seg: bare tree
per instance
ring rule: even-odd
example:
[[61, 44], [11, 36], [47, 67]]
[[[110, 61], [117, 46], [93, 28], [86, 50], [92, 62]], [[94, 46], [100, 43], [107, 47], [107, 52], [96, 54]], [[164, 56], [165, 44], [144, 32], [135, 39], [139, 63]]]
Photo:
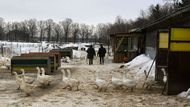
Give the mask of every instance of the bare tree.
[[61, 43], [62, 43], [64, 37], [65, 37], [65, 42], [68, 42], [68, 39], [69, 35], [72, 22], [72, 19], [68, 18], [67, 17], [64, 21], [60, 22], [62, 26], [64, 31], [64, 36], [63, 38], [62, 36]]
[[5, 35], [4, 27], [5, 25], [4, 19], [0, 17], [0, 38], [1, 40], [4, 39]]
[[36, 19], [29, 19], [31, 20], [26, 20], [26, 23], [28, 27], [28, 32], [30, 36], [30, 41], [33, 41], [34, 39], [35, 34], [36, 36], [37, 31], [37, 27], [36, 23], [37, 23]]
[[6, 33], [4, 41], [5, 40], [9, 40], [9, 37], [7, 36], [8, 32], [10, 32], [12, 30], [12, 26], [10, 22], [8, 22], [7, 24], [6, 22], [5, 29], [5, 35]]
[[153, 22], [154, 21], [160, 18], [161, 16], [161, 8], [159, 4], [155, 5], [156, 6], [152, 5], [149, 7], [149, 13], [150, 17], [149, 15], [149, 21]]
[[171, 3], [173, 5], [174, 9], [177, 9], [184, 6], [189, 5], [190, 5], [190, 0], [162, 0], [168, 3]]
[[53, 28], [54, 28], [55, 34], [55, 38], [57, 43], [61, 42], [60, 41], [61, 36], [62, 34], [62, 30], [60, 25], [59, 24], [55, 24]]
[[50, 41], [52, 34], [52, 29], [53, 31], [52, 27], [54, 23], [52, 19], [48, 19], [46, 22], [46, 26], [47, 38], [47, 42], [51, 42]]
[[26, 35], [22, 37], [21, 36], [21, 40], [28, 42], [30, 41], [29, 29], [28, 28], [26, 23], [24, 22], [19, 23], [22, 24], [20, 26], [20, 30]]
[[73, 42], [76, 43], [78, 34], [79, 32], [79, 24], [77, 23], [72, 23], [71, 26], [71, 31], [73, 39]]
[[110, 41], [109, 42], [109, 37], [110, 31], [109, 30], [111, 25], [109, 24], [98, 24], [97, 27], [97, 34], [99, 38], [99, 42], [102, 43], [107, 44], [105, 45], [109, 45]]
[[190, 5], [190, 0], [182, 0], [182, 6]]
[[127, 19], [122, 19], [122, 17], [118, 16], [117, 16], [115, 20], [114, 24], [110, 24], [110, 33], [116, 33], [127, 32], [128, 30], [128, 25], [129, 25], [126, 20]]
[[[17, 41], [18, 39], [18, 35], [19, 37], [18, 32], [20, 29], [19, 30], [20, 26], [20, 23], [16, 22], [15, 22], [13, 23], [12, 24], [12, 35], [9, 35], [12, 37], [10, 39], [13, 41]], [[11, 32], [11, 31], [10, 30], [10, 32]]]
[[45, 29], [45, 22], [43, 21], [38, 21], [38, 23], [37, 23], [40, 35], [40, 41], [44, 41]]
[[89, 35], [91, 34], [91, 30], [89, 26], [84, 24], [81, 24], [80, 27], [80, 32], [79, 33], [81, 37], [82, 41], [83, 42], [87, 42], [88, 40]]

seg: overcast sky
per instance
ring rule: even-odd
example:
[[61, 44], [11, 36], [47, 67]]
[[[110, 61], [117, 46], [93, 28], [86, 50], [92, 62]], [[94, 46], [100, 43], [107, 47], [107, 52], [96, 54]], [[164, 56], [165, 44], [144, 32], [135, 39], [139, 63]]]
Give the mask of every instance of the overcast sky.
[[52, 19], [56, 22], [63, 20], [66, 18], [70, 18], [75, 22], [90, 24], [94, 24], [95, 25], [99, 23], [115, 22], [114, 21], [116, 16], [122, 16], [122, 18], [129, 19], [134, 19], [138, 17], [140, 13], [140, 9], [145, 10], [152, 4], [156, 4], [159, 3], [163, 4], [163, 0], [0, 0], [0, 17], [4, 18], [6, 22], [7, 21], [21, 21], [26, 19], [35, 18], [38, 20], [41, 20]]

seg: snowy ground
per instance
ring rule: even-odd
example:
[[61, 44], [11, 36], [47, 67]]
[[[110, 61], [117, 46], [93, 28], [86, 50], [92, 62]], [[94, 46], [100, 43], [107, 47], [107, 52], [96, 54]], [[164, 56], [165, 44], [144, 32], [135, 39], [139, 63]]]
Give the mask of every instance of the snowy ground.
[[[117, 64], [111, 62], [112, 58], [107, 56], [106, 55], [106, 60], [105, 65], [99, 65], [99, 60], [100, 59], [96, 58], [93, 66], [88, 66], [86, 58], [86, 52], [79, 49], [84, 48], [86, 49], [85, 45], [90, 45], [88, 44], [67, 44], [60, 46], [61, 48], [72, 47], [78, 47], [78, 50], [73, 50], [73, 55], [74, 59], [65, 63], [62, 64], [63, 67], [72, 68], [72, 78], [77, 78], [80, 82], [79, 91], [70, 91], [67, 89], [63, 89], [62, 76], [62, 72], [56, 72], [53, 74], [54, 80], [50, 86], [50, 87], [44, 89], [36, 88], [34, 93], [29, 97], [25, 97], [23, 93], [19, 90], [17, 88], [14, 75], [11, 75], [9, 70], [5, 67], [10, 64], [10, 59], [12, 55], [18, 55], [22, 53], [46, 51], [47, 52], [53, 48], [53, 44], [49, 44], [44, 42], [40, 43], [31, 43], [5, 42], [1, 41], [0, 45], [4, 47], [4, 57], [0, 57], [0, 107], [190, 107], [189, 100], [184, 98], [180, 98], [176, 96], [170, 96], [160, 95], [163, 88], [162, 86], [156, 86], [152, 87], [152, 90], [147, 90], [141, 87], [145, 78], [144, 70], [149, 71], [151, 65], [153, 61], [145, 55], [141, 55], [137, 57], [132, 61], [126, 64]], [[121, 65], [125, 67], [121, 69], [127, 71], [127, 78], [133, 79], [137, 81], [137, 86], [134, 90], [134, 92], [130, 92], [130, 90], [123, 90], [121, 89], [117, 90], [113, 89], [112, 84], [109, 84], [107, 92], [99, 92], [95, 87], [94, 78], [94, 74], [92, 71], [98, 70], [102, 72], [101, 73], [100, 77], [108, 81], [110, 78], [110, 72], [114, 69], [117, 71]], [[150, 79], [154, 79], [155, 71], [153, 64], [153, 69], [151, 69], [150, 75]], [[122, 73], [116, 72], [113, 74], [118, 78], [122, 78]], [[37, 74], [35, 73], [26, 74], [36, 79]], [[99, 46], [95, 46], [95, 50], [98, 50]]]
[[[25, 97], [22, 92], [18, 90], [15, 81], [15, 76], [11, 75], [9, 70], [5, 69], [0, 69], [0, 107], [190, 107], [190, 103], [189, 100], [176, 97], [177, 96], [169, 96], [161, 95], [162, 87], [153, 87], [152, 90], [146, 90], [142, 88], [142, 81], [143, 75], [141, 71], [134, 73], [130, 73], [131, 72], [138, 71], [139, 67], [143, 70], [144, 69], [148, 69], [147, 66], [137, 63], [133, 64], [124, 64], [130, 69], [129, 75], [138, 75], [142, 74], [139, 80], [138, 85], [134, 92], [130, 92], [130, 90], [125, 91], [123, 90], [113, 90], [111, 83], [108, 87], [108, 90], [105, 92], [99, 92], [95, 89], [94, 80], [94, 76], [92, 71], [97, 69], [101, 71], [101, 77], [108, 81], [109, 77], [109, 72], [113, 69], [117, 69], [123, 64], [117, 64], [111, 63], [111, 59], [106, 59], [105, 65], [98, 65], [99, 60], [98, 58], [94, 61], [94, 65], [92, 66], [87, 65], [85, 60], [76, 60], [72, 61], [72, 65], [67, 64], [63, 64], [63, 66], [72, 66], [72, 78], [77, 78], [80, 82], [79, 91], [70, 91], [67, 89], [62, 89], [62, 76], [61, 72], [56, 72], [53, 74], [54, 80], [50, 87], [46, 88], [47, 89], [36, 88], [34, 93], [29, 97]], [[153, 62], [148, 58], [143, 60], [145, 64]], [[115, 74], [117, 77], [121, 77], [121, 74], [116, 72]], [[27, 74], [31, 75], [36, 79], [36, 74]]]

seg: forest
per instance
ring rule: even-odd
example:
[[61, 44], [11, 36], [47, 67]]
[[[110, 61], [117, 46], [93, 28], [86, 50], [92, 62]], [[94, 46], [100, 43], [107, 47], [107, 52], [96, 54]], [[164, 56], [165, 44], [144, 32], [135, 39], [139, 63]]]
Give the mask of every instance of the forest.
[[0, 40], [9, 41], [14, 41], [35, 42], [39, 42], [44, 41], [62, 44], [64, 43], [73, 42], [73, 43], [80, 42], [92, 42], [96, 43], [97, 42], [99, 43], [110, 44], [109, 35], [115, 33], [125, 33], [133, 29], [142, 27], [154, 22], [155, 21], [164, 16], [173, 12], [182, 7], [186, 6], [190, 4], [190, 0], [163, 0], [164, 4], [162, 5], [158, 4], [154, 5], [150, 5], [148, 9], [140, 11], [140, 15], [134, 20], [123, 18], [120, 16], [116, 17], [114, 22], [112, 23], [101, 23], [95, 26], [82, 23], [74, 22], [71, 18], [67, 18], [62, 21], [58, 22], [57, 23], [53, 21], [53, 19], [42, 20], [38, 20], [34, 18], [18, 22], [5, 22], [3, 18], [0, 17]]

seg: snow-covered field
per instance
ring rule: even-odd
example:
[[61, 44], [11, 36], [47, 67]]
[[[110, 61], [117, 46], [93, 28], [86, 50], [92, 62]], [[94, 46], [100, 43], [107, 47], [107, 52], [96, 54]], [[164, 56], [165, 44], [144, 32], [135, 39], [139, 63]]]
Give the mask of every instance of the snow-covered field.
[[[62, 74], [59, 70], [52, 75], [54, 79], [50, 86], [44, 89], [38, 87], [34, 89], [34, 93], [31, 96], [27, 97], [19, 90], [17, 90], [17, 86], [14, 75], [11, 75], [9, 70], [5, 68], [0, 68], [0, 107], [190, 107], [189, 99], [180, 98], [176, 96], [169, 96], [161, 95], [162, 90], [163, 86], [153, 86], [151, 90], [147, 90], [142, 87], [145, 77], [144, 70], [148, 71], [153, 61], [153, 60], [146, 56], [144, 54], [140, 55], [130, 62], [125, 64], [121, 63], [118, 64], [112, 63], [112, 57], [107, 57], [105, 60], [105, 65], [99, 65], [99, 58], [95, 58], [94, 65], [88, 65], [84, 57], [86, 53], [83, 51], [78, 50], [73, 52], [75, 56], [74, 59], [70, 60], [68, 64], [62, 63], [62, 67], [71, 68], [72, 77], [80, 81], [79, 91], [70, 91], [67, 89], [63, 89], [64, 85], [62, 81]], [[110, 81], [110, 73], [114, 70], [114, 76], [121, 79], [123, 75], [119, 71], [127, 71], [127, 77], [137, 82], [137, 86], [132, 93], [129, 88], [128, 90], [121, 89], [114, 89], [112, 83], [109, 84], [106, 92], [100, 92], [95, 88], [95, 84], [94, 71], [100, 71], [100, 78], [105, 79], [103, 80]], [[150, 74], [150, 78], [154, 80], [155, 69], [153, 64], [153, 69], [151, 69]], [[27, 73], [26, 74], [34, 78], [38, 78], [36, 73], [31, 74]], [[36, 45], [31, 44], [31, 48], [32, 46], [40, 47], [39, 44], [34, 44]], [[24, 50], [32, 51], [32, 48]], [[30, 45], [25, 44], [28, 48]], [[121, 65], [124, 65], [124, 67], [120, 68]], [[39, 51], [36, 47], [35, 51]], [[19, 52], [18, 50], [14, 52]]]

